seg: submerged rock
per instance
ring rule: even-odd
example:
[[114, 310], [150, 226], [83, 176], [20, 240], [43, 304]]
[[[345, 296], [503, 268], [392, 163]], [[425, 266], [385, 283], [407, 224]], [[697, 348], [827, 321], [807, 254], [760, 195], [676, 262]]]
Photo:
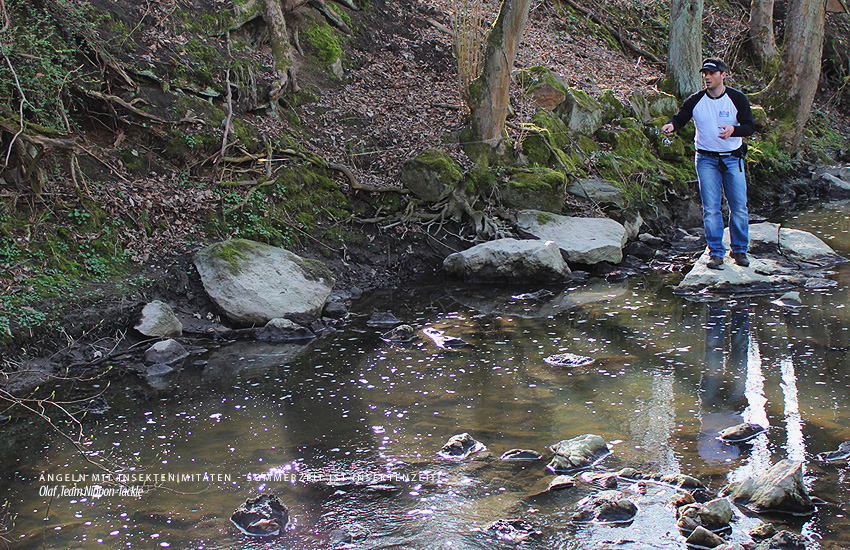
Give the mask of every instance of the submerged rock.
[[638, 508], [622, 491], [609, 490], [588, 496], [577, 502], [577, 509], [571, 518], [571, 522], [578, 523], [627, 523], [633, 520], [638, 512]]
[[571, 353], [563, 353], [549, 356], [544, 359], [544, 362], [555, 366], [566, 367], [583, 367], [594, 363], [594, 359], [589, 357], [579, 355]]
[[500, 519], [488, 526], [485, 530], [485, 532], [495, 535], [497, 538], [512, 542], [521, 542], [531, 537], [540, 535], [542, 531], [536, 530], [531, 523], [521, 519]]
[[153, 364], [172, 365], [184, 359], [190, 355], [187, 349], [175, 340], [171, 339], [154, 343], [145, 353], [145, 362], [149, 364]]
[[438, 453], [440, 457], [448, 459], [457, 460], [464, 459], [475, 453], [486, 451], [486, 446], [482, 443], [476, 440], [468, 433], [461, 433], [451, 437]]
[[367, 322], [367, 326], [374, 328], [384, 328], [389, 329], [401, 324], [402, 324], [402, 321], [398, 319], [395, 315], [390, 312], [374, 312]]
[[512, 449], [502, 454], [499, 460], [508, 461], [533, 461], [541, 459], [542, 455], [536, 451], [523, 449]]
[[610, 453], [608, 446], [602, 437], [592, 434], [587, 434], [568, 440], [563, 440], [549, 448], [556, 454], [546, 468], [556, 473], [573, 471], [589, 467]]
[[429, 327], [422, 330], [422, 334], [424, 335], [433, 341], [437, 347], [442, 349], [464, 347], [468, 345], [466, 342], [459, 338], [445, 334], [444, 332], [432, 327]]
[[315, 333], [309, 329], [298, 324], [288, 319], [282, 318], [276, 318], [270, 320], [265, 326], [254, 330], [258, 341], [269, 342], [279, 342], [283, 343], [310, 340], [316, 337]]
[[756, 550], [807, 550], [808, 546], [808, 540], [804, 537], [786, 530], [784, 530], [772, 536], [770, 539], [761, 542], [756, 548]]
[[719, 439], [726, 443], [734, 444], [746, 442], [765, 432], [766, 430], [763, 426], [752, 423], [743, 423], [738, 425], [727, 428], [719, 432]]
[[721, 490], [722, 494], [727, 495], [737, 503], [747, 507], [757, 512], [782, 512], [797, 515], [809, 515], [815, 512], [814, 505], [803, 483], [802, 462], [784, 459], [758, 475], [737, 483], [730, 484]]
[[231, 522], [235, 525], [244, 533], [251, 536], [265, 537], [278, 535], [288, 525], [289, 517], [288, 511], [275, 495], [269, 494], [264, 494], [254, 499], [249, 499], [237, 508], [231, 516]]
[[686, 543], [690, 546], [695, 546], [707, 548], [715, 548], [721, 545], [726, 541], [723, 538], [709, 530], [701, 526], [697, 526], [686, 539]]
[[561, 490], [575, 486], [576, 482], [574, 476], [562, 475], [558, 475], [553, 478], [548, 484], [547, 491]]
[[[718, 498], [702, 504], [698, 503], [693, 503], [685, 505], [677, 510], [677, 517], [681, 520], [686, 517], [694, 520], [696, 524], [710, 530], [716, 530], [728, 527], [734, 515], [731, 505], [727, 499], [723, 498]], [[680, 528], [682, 528], [682, 524], [690, 523], [680, 521]]]
[[832, 463], [847, 463], [850, 459], [850, 441], [841, 443], [836, 451], [832, 451], [820, 453], [816, 456], [817, 460], [821, 462]]
[[766, 523], [761, 521], [751, 528], [748, 533], [753, 540], [762, 540], [771, 538], [777, 534], [777, 531], [775, 527], [772, 523]]
[[402, 324], [383, 334], [382, 338], [385, 342], [392, 343], [407, 343], [413, 341], [416, 337], [416, 330], [411, 326], [406, 324]]

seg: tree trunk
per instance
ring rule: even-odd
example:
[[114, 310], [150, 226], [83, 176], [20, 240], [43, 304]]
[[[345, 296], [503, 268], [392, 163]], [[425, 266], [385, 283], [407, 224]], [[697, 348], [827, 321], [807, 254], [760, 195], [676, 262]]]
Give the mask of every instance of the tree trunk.
[[766, 106], [770, 115], [777, 121], [777, 134], [789, 150], [795, 150], [809, 117], [820, 77], [825, 25], [825, 2], [821, 0], [792, 0], [786, 19], [786, 28], [781, 62], [777, 75], [759, 96], [761, 103]]
[[774, 73], [778, 67], [780, 56], [780, 52], [775, 39], [773, 20], [774, 0], [752, 0], [750, 9], [749, 34], [751, 45], [751, 52], [755, 60], [760, 66], [763, 72], [770, 74]]
[[702, 61], [702, 32], [703, 0], [671, 0], [668, 62], [664, 88], [680, 98], [689, 96], [702, 88], [702, 83], [699, 73]]
[[[470, 120], [470, 131], [467, 142], [467, 153], [476, 161], [485, 152], [488, 157], [502, 145], [506, 119], [508, 110], [511, 72], [527, 19], [531, 0], [503, 0], [496, 20], [487, 38], [481, 75], [471, 83], [469, 94]], [[479, 142], [484, 147], [476, 147]]]

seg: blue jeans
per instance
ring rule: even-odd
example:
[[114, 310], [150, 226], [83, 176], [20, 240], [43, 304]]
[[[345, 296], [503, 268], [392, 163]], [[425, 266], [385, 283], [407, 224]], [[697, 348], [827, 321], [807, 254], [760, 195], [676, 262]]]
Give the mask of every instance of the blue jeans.
[[[747, 190], [743, 159], [733, 156], [715, 157], [697, 153], [695, 161], [703, 210], [705, 237], [711, 256], [725, 256], [725, 250], [723, 242], [724, 223], [721, 208], [722, 195], [725, 195], [730, 209], [729, 224], [730, 228], [731, 248], [732, 253], [746, 253], [748, 249], [748, 225]], [[720, 164], [725, 165], [726, 170], [721, 172]]]

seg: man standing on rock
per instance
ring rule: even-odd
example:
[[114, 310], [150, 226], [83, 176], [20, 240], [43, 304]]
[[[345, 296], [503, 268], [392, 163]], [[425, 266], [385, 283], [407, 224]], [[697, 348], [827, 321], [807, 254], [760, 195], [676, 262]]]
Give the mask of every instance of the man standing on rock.
[[706, 58], [701, 67], [705, 88], [687, 98], [680, 109], [662, 128], [664, 135], [670, 135], [682, 128], [692, 117], [696, 126], [695, 145], [697, 151], [695, 161], [703, 210], [704, 229], [710, 257], [706, 267], [713, 269], [723, 269], [725, 250], [723, 242], [724, 223], [721, 208], [722, 196], [725, 195], [730, 208], [731, 257], [739, 266], [748, 267], [748, 215], [746, 182], [743, 159], [746, 151], [742, 138], [754, 134], [754, 124], [750, 104], [745, 95], [738, 90], [726, 87], [725, 82], [727, 68], [725, 62], [716, 58]]

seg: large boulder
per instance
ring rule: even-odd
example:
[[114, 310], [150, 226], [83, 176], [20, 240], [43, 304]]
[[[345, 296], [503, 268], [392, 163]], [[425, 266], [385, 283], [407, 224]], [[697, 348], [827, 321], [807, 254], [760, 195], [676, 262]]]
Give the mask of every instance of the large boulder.
[[427, 202], [437, 202], [443, 198], [448, 189], [456, 187], [461, 181], [463, 177], [463, 172], [461, 166], [444, 152], [438, 149], [432, 148], [424, 151], [406, 164], [401, 173], [401, 180], [404, 186], [418, 197]]
[[584, 218], [570, 217], [534, 210], [524, 210], [517, 213], [517, 228], [521, 232], [545, 241], [552, 241], [559, 247], [566, 261], [584, 264], [594, 264], [605, 261], [616, 264], [622, 261], [623, 255], [622, 250], [627, 240], [627, 232], [621, 223], [605, 218]]
[[195, 255], [194, 261], [207, 294], [232, 323], [243, 326], [264, 325], [274, 318], [285, 318], [304, 324], [318, 319], [334, 284], [333, 275], [321, 261], [302, 258], [285, 249], [243, 239], [235, 239], [207, 246]]
[[556, 244], [539, 240], [520, 240], [507, 238], [482, 243], [464, 251], [454, 253], [445, 258], [444, 267], [447, 273], [471, 282], [496, 282], [509, 283], [554, 282], [561, 281], [571, 274]]
[[803, 480], [803, 462], [784, 459], [761, 473], [737, 483], [730, 484], [723, 488], [721, 492], [740, 504], [760, 513], [769, 512], [783, 512], [798, 515], [809, 515], [815, 512], [814, 505], [806, 490]]

